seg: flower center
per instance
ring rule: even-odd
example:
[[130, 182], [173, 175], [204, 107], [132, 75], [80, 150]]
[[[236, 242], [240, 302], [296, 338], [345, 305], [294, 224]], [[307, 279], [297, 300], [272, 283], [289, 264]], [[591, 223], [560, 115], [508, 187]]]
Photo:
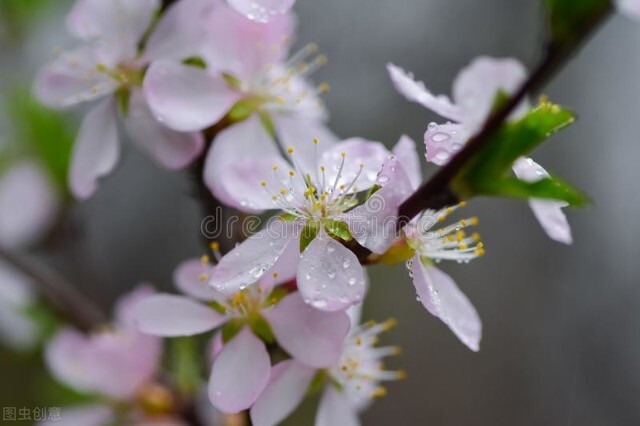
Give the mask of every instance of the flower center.
[[329, 373], [334, 381], [339, 385], [344, 393], [353, 401], [357, 403], [362, 403], [372, 398], [386, 395], [386, 389], [379, 384], [383, 381], [403, 379], [406, 375], [403, 371], [389, 371], [384, 369], [382, 359], [388, 356], [400, 354], [400, 348], [396, 346], [380, 347], [375, 346], [378, 341], [378, 335], [394, 327], [397, 323], [393, 318], [382, 323], [370, 322], [355, 328], [345, 343], [342, 355], [338, 364], [330, 369]]

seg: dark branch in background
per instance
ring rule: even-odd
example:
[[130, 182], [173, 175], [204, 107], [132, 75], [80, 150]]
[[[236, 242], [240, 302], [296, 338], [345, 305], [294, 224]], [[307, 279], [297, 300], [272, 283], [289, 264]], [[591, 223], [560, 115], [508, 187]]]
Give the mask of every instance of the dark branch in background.
[[428, 181], [424, 184], [400, 206], [399, 211], [400, 220], [398, 224], [399, 228], [403, 226], [412, 218], [422, 211], [428, 209], [437, 210], [463, 201], [452, 191], [450, 184], [462, 168], [484, 147], [491, 142], [492, 138], [514, 110], [527, 96], [538, 93], [577, 52], [589, 38], [606, 20], [612, 14], [612, 7], [602, 9], [600, 13], [594, 16], [581, 27], [569, 43], [562, 45], [556, 43], [548, 42], [544, 58], [525, 83], [509, 100], [505, 105], [497, 110], [489, 117], [482, 130], [465, 145], [464, 149], [457, 154]]
[[17, 270], [32, 280], [33, 285], [40, 296], [47, 300], [59, 315], [67, 320], [79, 329], [85, 331], [90, 331], [99, 325], [105, 323], [106, 319], [103, 312], [89, 299], [79, 292], [74, 286], [70, 284], [58, 273], [36, 262], [21, 255], [16, 254], [0, 246], [0, 259], [5, 261]]

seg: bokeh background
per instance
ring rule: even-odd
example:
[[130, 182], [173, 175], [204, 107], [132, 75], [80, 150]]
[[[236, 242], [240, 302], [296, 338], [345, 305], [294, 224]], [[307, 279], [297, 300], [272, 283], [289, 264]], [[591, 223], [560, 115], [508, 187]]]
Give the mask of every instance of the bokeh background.
[[[370, 293], [364, 317], [381, 320], [395, 316], [401, 325], [383, 338], [385, 343], [402, 345], [404, 351], [390, 365], [408, 370], [407, 380], [389, 385], [389, 394], [363, 415], [364, 425], [473, 425], [480, 426], [547, 425], [640, 425], [640, 204], [639, 197], [640, 119], [640, 24], [615, 16], [544, 92], [554, 101], [575, 109], [581, 119], [535, 153], [535, 160], [589, 194], [594, 203], [587, 209], [568, 212], [576, 240], [570, 248], [553, 242], [545, 236], [525, 203], [481, 198], [470, 203], [467, 212], [478, 215], [488, 255], [468, 265], [443, 264], [476, 306], [485, 325], [481, 352], [475, 354], [464, 347], [443, 324], [429, 315], [417, 301], [405, 268], [372, 268]], [[298, 0], [299, 26], [298, 43], [317, 42], [330, 61], [316, 76], [317, 81], [328, 81], [333, 89], [325, 98], [332, 115], [331, 126], [339, 136], [362, 136], [391, 146], [403, 132], [420, 142], [427, 123], [438, 117], [398, 96], [384, 71], [388, 60], [415, 72], [435, 93], [448, 93], [455, 73], [477, 55], [515, 56], [531, 67], [539, 56], [544, 28], [540, 1], [532, 0], [322, 0]], [[201, 214], [186, 173], [166, 173], [126, 143], [123, 157], [117, 171], [105, 181], [95, 197], [72, 208], [73, 227], [69, 241], [39, 254], [104, 307], [138, 282], [146, 281], [171, 290], [171, 273], [177, 262], [201, 253], [199, 229]], [[72, 2], [44, 0], [47, 5], [23, 22], [12, 16], [2, 16], [0, 32], [0, 87], [3, 97], [19, 85], [27, 85], [38, 68], [53, 56], [54, 48], [71, 46], [64, 34], [63, 19]], [[0, 406], [39, 404], [41, 371], [28, 359], [2, 351], [0, 357]], [[299, 412], [288, 424], [309, 425], [308, 418]], [[1, 113], [0, 126], [11, 125]], [[425, 166], [425, 174], [435, 169]]]

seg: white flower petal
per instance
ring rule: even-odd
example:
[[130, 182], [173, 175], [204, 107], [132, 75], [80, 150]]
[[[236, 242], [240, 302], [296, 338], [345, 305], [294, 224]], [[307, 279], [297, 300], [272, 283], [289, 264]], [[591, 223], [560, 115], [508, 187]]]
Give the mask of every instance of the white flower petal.
[[347, 397], [331, 386], [329, 386], [325, 391], [321, 400], [316, 417], [315, 426], [360, 426], [356, 408], [351, 404]]
[[270, 21], [276, 17], [286, 14], [292, 8], [295, 3], [295, 0], [227, 0], [228, 3], [235, 9], [250, 19], [257, 22], [265, 23]]
[[417, 188], [421, 183], [422, 179], [421, 166], [420, 167], [421, 162], [417, 152], [415, 141], [406, 135], [402, 135], [397, 143], [392, 149], [392, 153], [397, 157], [398, 161], [403, 168], [413, 188]]

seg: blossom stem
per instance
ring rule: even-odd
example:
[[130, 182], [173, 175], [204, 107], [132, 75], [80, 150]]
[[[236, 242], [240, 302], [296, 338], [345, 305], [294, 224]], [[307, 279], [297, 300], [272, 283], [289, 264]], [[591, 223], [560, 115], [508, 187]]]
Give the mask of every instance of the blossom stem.
[[23, 256], [14, 253], [0, 246], [0, 258], [31, 279], [39, 294], [50, 303], [57, 313], [81, 330], [90, 331], [99, 325], [105, 323], [106, 318], [102, 310], [89, 299], [79, 292], [76, 287], [67, 282], [59, 273]]
[[493, 137], [514, 110], [527, 95], [537, 94], [577, 52], [596, 30], [605, 22], [612, 12], [612, 7], [602, 10], [584, 25], [575, 36], [570, 43], [562, 45], [550, 41], [547, 45], [545, 54], [541, 62], [529, 78], [511, 98], [502, 107], [497, 109], [487, 120], [482, 130], [466, 144], [464, 148], [457, 154], [429, 180], [424, 184], [399, 207], [399, 229], [420, 212], [427, 209], [437, 210], [463, 201], [454, 192], [451, 187], [451, 183], [460, 170], [484, 147], [490, 143]]

